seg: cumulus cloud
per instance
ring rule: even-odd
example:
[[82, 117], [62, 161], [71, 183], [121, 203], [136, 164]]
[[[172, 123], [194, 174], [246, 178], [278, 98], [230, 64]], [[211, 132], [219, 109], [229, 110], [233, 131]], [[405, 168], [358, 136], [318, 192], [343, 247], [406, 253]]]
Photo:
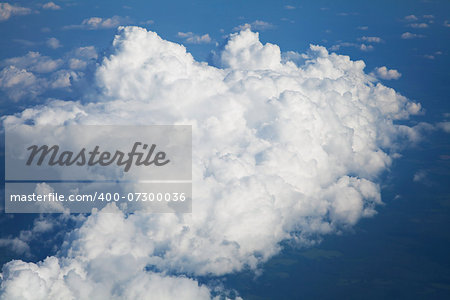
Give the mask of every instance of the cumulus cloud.
[[405, 15], [404, 20], [409, 21], [417, 21], [418, 19], [418, 17], [414, 15], [409, 15], [407, 16], [406, 17]]
[[239, 31], [249, 29], [255, 31], [262, 31], [275, 28], [274, 27], [274, 25], [265, 21], [257, 20], [251, 23], [246, 23], [238, 26], [233, 29], [235, 31]]
[[42, 5], [43, 9], [50, 10], [60, 10], [61, 8], [61, 7], [53, 2], [48, 2]]
[[292, 10], [296, 9], [296, 7], [291, 5], [285, 5], [284, 8], [288, 10]]
[[128, 18], [124, 18], [119, 16], [114, 16], [110, 18], [93, 17], [85, 19], [78, 25], [71, 25], [63, 27], [65, 29], [82, 29], [89, 30], [108, 29], [115, 28], [119, 26], [119, 25], [123, 25], [129, 23]]
[[29, 255], [29, 249], [30, 251], [28, 244], [18, 238], [4, 238], [0, 239], [0, 248], [5, 247], [9, 248], [15, 253], [21, 255]]
[[49, 299], [209, 299], [215, 293], [191, 277], [202, 275], [222, 275], [248, 268], [256, 270], [271, 257], [280, 251], [282, 241], [289, 240], [302, 245], [313, 243], [322, 235], [336, 233], [354, 225], [362, 218], [373, 216], [377, 205], [381, 204], [380, 188], [377, 182], [378, 175], [389, 167], [401, 145], [419, 134], [414, 128], [395, 123], [421, 111], [420, 105], [412, 102], [392, 89], [374, 81], [364, 72], [365, 62], [352, 60], [347, 56], [330, 53], [323, 47], [312, 45], [307, 53], [283, 55], [277, 44], [261, 44], [258, 34], [247, 30], [231, 35], [222, 51], [215, 56], [215, 66], [195, 61], [183, 46], [163, 40], [157, 34], [138, 27], [121, 27], [113, 42], [112, 54], [104, 59], [96, 71], [95, 87], [99, 92], [96, 103], [54, 101], [45, 106], [29, 108], [20, 114], [3, 118], [5, 126], [13, 126], [33, 120], [35, 124], [61, 125], [72, 122], [86, 124], [191, 124], [193, 128], [193, 214], [148, 214], [141, 212], [127, 215], [113, 205], [104, 209], [105, 213], [92, 213], [83, 224], [68, 235], [61, 250], [57, 254], [37, 263], [28, 263], [18, 260], [9, 262], [3, 269], [1, 288], [2, 299], [34, 298]]
[[368, 30], [368, 26], [358, 26], [357, 29], [361, 30], [365, 30], [363, 31]]
[[411, 39], [420, 38], [424, 38], [425, 36], [421, 34], [417, 34], [408, 32], [406, 32], [401, 35], [402, 40], [403, 39]]
[[191, 32], [179, 32], [178, 31], [177, 36], [184, 39], [186, 43], [197, 44], [204, 44], [211, 43], [211, 39], [209, 35], [210, 34], [198, 35], [197, 35]]
[[386, 80], [398, 79], [401, 77], [401, 73], [394, 69], [388, 69], [387, 67], [383, 66], [381, 67], [375, 68], [375, 69], [373, 73], [376, 77]]
[[[81, 47], [71, 51], [65, 55], [64, 59], [53, 59], [47, 56], [43, 56], [38, 52], [29, 52], [23, 56], [6, 59], [0, 62], [0, 64], [3, 68], [0, 72], [0, 90], [4, 92], [12, 101], [17, 101], [25, 99], [34, 99], [49, 90], [54, 89], [64, 89], [69, 90], [73, 83], [78, 81], [85, 76], [83, 72], [87, 65], [98, 57], [94, 47], [88, 46], [86, 47]], [[55, 41], [49, 40], [47, 41], [56, 46]]]
[[54, 60], [47, 56], [43, 56], [38, 52], [29, 51], [25, 56], [23, 56], [6, 59], [0, 64], [3, 65], [14, 66], [16, 67], [30, 70], [34, 72], [41, 73], [46, 73], [54, 71], [62, 65], [63, 61], [59, 59]]
[[18, 68], [14, 66], [9, 66], [4, 68], [0, 72], [0, 89], [6, 93], [10, 99], [14, 101], [18, 101], [23, 98], [28, 96], [33, 98], [41, 93], [45, 88], [47, 84], [46, 81], [38, 78], [32, 73], [24, 69]]
[[57, 38], [52, 37], [47, 39], [46, 44], [47, 46], [53, 49], [56, 49], [62, 47], [61, 43], [60, 42]]
[[11, 16], [20, 15], [26, 15], [32, 13], [31, 9], [19, 6], [8, 4], [10, 3], [0, 3], [0, 22], [3, 21], [8, 20]]

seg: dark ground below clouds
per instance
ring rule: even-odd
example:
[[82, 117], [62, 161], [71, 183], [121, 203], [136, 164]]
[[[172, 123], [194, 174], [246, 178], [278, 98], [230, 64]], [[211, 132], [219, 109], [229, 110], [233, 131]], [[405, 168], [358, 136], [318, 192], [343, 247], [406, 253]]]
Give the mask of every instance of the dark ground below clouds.
[[[314, 248], [296, 249], [289, 248], [263, 266], [263, 274], [255, 278], [254, 273], [247, 272], [225, 277], [225, 286], [238, 291], [244, 299], [423, 299], [450, 299], [450, 146], [448, 142], [448, 134], [436, 131], [428, 140], [415, 148], [403, 153], [403, 157], [395, 162], [383, 188], [383, 200], [386, 205], [377, 208], [378, 214], [372, 218], [363, 220], [355, 226], [354, 231], [339, 235], [326, 236], [321, 244]], [[427, 175], [422, 182], [413, 182], [413, 176], [419, 170], [425, 170]]]

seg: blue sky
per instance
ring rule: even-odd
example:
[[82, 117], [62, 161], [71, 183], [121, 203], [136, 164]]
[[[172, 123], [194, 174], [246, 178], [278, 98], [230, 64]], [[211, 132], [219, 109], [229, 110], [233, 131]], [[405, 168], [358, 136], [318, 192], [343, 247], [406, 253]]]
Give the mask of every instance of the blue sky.
[[[24, 2], [16, 1], [16, 5], [31, 8], [31, 14], [12, 16], [2, 23], [1, 57], [7, 58], [25, 54], [29, 51], [36, 51], [53, 58], [60, 58], [76, 47], [94, 45], [99, 51], [108, 52], [117, 24], [141, 25], [156, 32], [165, 39], [184, 44], [197, 60], [208, 61], [211, 51], [224, 42], [225, 36], [241, 25], [261, 21], [261, 25], [254, 27], [261, 32], [261, 41], [277, 43], [283, 51], [304, 51], [311, 43], [331, 47], [341, 45], [337, 52], [348, 55], [354, 60], [363, 59], [367, 66], [365, 71], [370, 72], [373, 68], [381, 66], [399, 70], [403, 75], [400, 80], [390, 82], [390, 86], [397, 88], [406, 96], [423, 102], [425, 98], [433, 104], [427, 107], [428, 111], [445, 103], [442, 98], [448, 91], [448, 46], [448, 18], [449, 4], [445, 1], [397, 1], [394, 6], [390, 1], [373, 2], [361, 1], [347, 1], [340, 3], [332, 1], [279, 2], [271, 1], [196, 1], [192, 2], [178, 1], [153, 2], [135, 1], [111, 2], [65, 1], [57, 4], [61, 9], [43, 9], [40, 2]], [[74, 25], [80, 25], [83, 20], [93, 17], [106, 19], [114, 17], [118, 19], [103, 29], [63, 29]], [[196, 44], [184, 42], [185, 38], [179, 37], [178, 32], [192, 32], [195, 36], [209, 35], [210, 42]], [[56, 38], [62, 46], [54, 49], [45, 45], [48, 38]], [[364, 37], [379, 37], [381, 42], [368, 42], [360, 39]], [[361, 44], [372, 46], [374, 50], [363, 51], [359, 48]], [[400, 38], [407, 31], [417, 36], [407, 39]], [[438, 118], [437, 112], [431, 111], [434, 118]]]
[[[421, 112], [411, 112], [410, 118], [394, 120], [393, 124], [409, 126], [414, 133], [400, 135], [399, 141], [373, 142], [384, 152], [395, 161], [367, 174], [356, 167], [348, 169], [346, 175], [369, 180], [379, 185], [383, 206], [374, 199], [377, 215], [369, 209], [359, 214], [355, 223], [350, 217], [329, 230], [314, 232], [306, 238], [294, 230], [286, 230], [290, 238], [280, 238], [253, 252], [259, 266], [253, 268], [247, 256], [237, 258], [239, 267], [219, 271], [214, 265], [206, 273], [195, 263], [184, 265], [181, 261], [190, 262], [191, 258], [174, 246], [183, 258], [148, 264], [144, 269], [168, 281], [165, 271], [174, 280], [187, 276], [211, 293], [251, 299], [332, 299], [336, 295], [350, 299], [360, 299], [369, 290], [371, 299], [426, 298], [444, 299], [450, 295], [450, 263], [448, 256], [450, 237], [446, 231], [450, 222], [449, 187], [450, 76], [450, 2], [433, 0], [411, 1], [350, 1], [53, 1], [16, 1], [0, 4], [0, 109], [4, 120], [6, 115], [17, 114], [7, 122], [24, 122], [68, 114], [71, 108], [56, 110], [54, 100], [77, 101], [76, 108], [87, 111], [86, 122], [101, 118], [114, 121], [115, 107], [123, 108], [121, 102], [108, 109], [108, 101], [123, 100], [123, 91], [114, 89], [118, 82], [129, 88], [134, 88], [131, 76], [144, 79], [142, 85], [135, 91], [139, 102], [142, 91], [151, 91], [152, 81], [147, 79], [147, 70], [127, 70], [133, 59], [119, 46], [113, 44], [113, 39], [140, 42], [117, 31], [119, 25], [136, 25], [155, 32], [164, 40], [184, 45], [196, 61], [206, 63], [224, 72], [235, 74], [243, 70], [222, 56], [233, 37], [238, 40], [237, 32], [248, 29], [259, 33], [259, 42], [278, 45], [284, 58], [289, 57], [306, 73], [308, 64], [302, 67], [303, 62], [309, 60], [319, 64], [321, 55], [301, 58], [300, 54], [309, 52], [310, 44], [323, 46], [331, 53], [349, 56], [352, 61], [363, 60], [365, 65], [363, 82], [372, 88], [378, 83], [391, 88], [411, 101], [421, 103]], [[67, 256], [68, 249], [82, 249], [83, 228], [90, 228], [100, 217], [89, 222], [82, 216], [62, 219], [57, 216], [15, 215], [3, 213], [0, 217], [2, 228], [0, 242], [2, 265], [15, 258], [36, 263], [48, 256], [60, 258]], [[328, 99], [329, 82], [325, 80], [309, 90], [304, 85], [306, 97]], [[259, 72], [260, 65], [271, 69], [267, 57], [261, 54], [263, 58], [256, 69], [245, 59], [240, 62], [245, 73]], [[211, 119], [221, 108], [202, 104], [195, 106], [200, 115], [211, 113]], [[113, 54], [124, 68], [108, 69], [103, 59]], [[392, 133], [381, 129], [384, 121], [389, 126], [392, 117], [388, 112], [378, 120], [377, 134]], [[350, 81], [362, 74], [349, 67], [343, 78]], [[255, 99], [249, 83], [241, 85], [250, 90], [242, 94], [243, 99]], [[206, 294], [205, 289], [196, 290], [187, 282], [179, 282], [193, 293]], [[162, 114], [154, 120], [179, 121], [175, 116]], [[338, 66], [350, 64], [327, 56], [328, 63]], [[383, 112], [389, 104], [379, 104], [376, 96], [373, 105]], [[321, 218], [335, 226], [332, 215], [331, 211]], [[332, 153], [346, 162], [346, 154], [338, 149]], [[211, 165], [216, 179], [227, 178]], [[191, 65], [186, 57], [177, 52], [183, 64]], [[250, 124], [259, 117], [250, 114], [247, 120]], [[134, 111], [136, 121], [146, 117]], [[396, 95], [395, 103], [400, 105], [404, 99]], [[311, 229], [298, 224], [299, 231]], [[16, 265], [10, 263], [10, 275]], [[14, 292], [3, 287], [2, 293]], [[336, 83], [338, 90], [347, 88]], [[57, 111], [52, 116], [47, 109]], [[289, 219], [284, 225], [296, 222]], [[20, 113], [28, 108], [30, 113]]]

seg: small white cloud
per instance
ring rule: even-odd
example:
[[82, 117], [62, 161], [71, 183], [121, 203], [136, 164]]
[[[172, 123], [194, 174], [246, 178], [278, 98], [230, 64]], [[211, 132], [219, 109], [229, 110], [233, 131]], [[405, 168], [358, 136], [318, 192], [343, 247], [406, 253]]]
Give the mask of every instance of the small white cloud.
[[[53, 74], [52, 78], [51, 79], [50, 87], [54, 89], [63, 88], [67, 88], [71, 86], [73, 81], [77, 81], [79, 78], [78, 74], [74, 71], [68, 70], [62, 69], [64, 70], [59, 70]], [[62, 209], [62, 207], [58, 207], [58, 209]]]
[[291, 5], [285, 5], [284, 8], [288, 10], [292, 10], [296, 9], [296, 7]]
[[42, 5], [43, 9], [50, 10], [60, 10], [61, 8], [61, 7], [53, 2], [48, 2]]
[[420, 170], [414, 174], [413, 181], [416, 182], [422, 182], [427, 176], [427, 172], [423, 170]]
[[420, 38], [424, 38], [425, 36], [421, 34], [417, 34], [408, 32], [406, 32], [401, 35], [402, 40], [403, 39], [411, 39]]
[[370, 51], [374, 50], [374, 47], [371, 45], [362, 44], [349, 42], [341, 42], [337, 44], [330, 47], [329, 49], [332, 51], [336, 51], [340, 49], [342, 47], [353, 47], [358, 49], [362, 51]]
[[414, 23], [407, 25], [412, 28], [428, 28], [429, 25], [425, 23]]
[[0, 89], [5, 92], [12, 101], [18, 101], [26, 97], [33, 98], [42, 92], [46, 85], [46, 81], [41, 81], [32, 73], [24, 69], [20, 69], [13, 66], [8, 66], [0, 71]]
[[7, 66], [14, 66], [18, 68], [30, 70], [34, 72], [41, 73], [46, 73], [51, 72], [55, 70], [61, 66], [63, 60], [59, 59], [54, 60], [47, 56], [43, 56], [38, 52], [29, 51], [25, 56], [16, 57], [4, 60], [0, 65]]
[[386, 80], [390, 80], [394, 79], [395, 80], [400, 78], [401, 77], [401, 73], [394, 69], [388, 69], [387, 67], [383, 66], [382, 67], [376, 68], [372, 74], [377, 77]]
[[18, 15], [26, 15], [32, 13], [31, 9], [23, 7], [12, 5], [8, 3], [0, 3], [0, 21], [4, 21], [9, 19], [11, 16]]
[[193, 44], [204, 44], [211, 43], [212, 40], [211, 39], [209, 35], [210, 34], [198, 35], [197, 35], [191, 32], [185, 32], [187, 33], [182, 32], [178, 32], [177, 36], [184, 39], [186, 41], [185, 42]]
[[63, 29], [84, 29], [89, 30], [106, 29], [115, 28], [121, 25], [128, 23], [128, 19], [118, 16], [114, 16], [110, 18], [91, 17], [91, 18], [84, 19], [80, 25], [71, 25], [63, 27]]
[[49, 47], [53, 49], [56, 49], [62, 47], [62, 46], [59, 40], [53, 37], [52, 37], [48, 39], [47, 38], [46, 45]]
[[434, 15], [428, 14], [430, 15], [423, 15], [423, 18], [428, 19], [434, 19]]
[[70, 60], [69, 58], [69, 68], [74, 70], [78, 70], [86, 68], [87, 64], [87, 62], [83, 60], [75, 58], [71, 58]]
[[363, 31], [368, 30], [369, 27], [367, 26], [358, 26], [357, 29], [361, 30], [365, 30]]
[[371, 45], [361, 44], [360, 46], [360, 50], [365, 51], [371, 51], [375, 48]]
[[373, 37], [364, 36], [360, 39], [363, 41], [371, 43], [381, 43], [383, 41], [380, 37], [376, 37], [372, 36]]
[[88, 46], [84, 47], [80, 47], [75, 50], [75, 54], [78, 58], [79, 57], [87, 59], [96, 59], [98, 56], [94, 46]]
[[240, 31], [248, 29], [255, 31], [261, 31], [271, 29], [275, 28], [274, 27], [274, 25], [265, 21], [257, 20], [251, 23], [246, 23], [233, 28], [234, 31]]
[[450, 27], [450, 23], [447, 19], [446, 22], [445, 20], [443, 25], [446, 27]]
[[70, 56], [72, 57], [68, 60], [68, 65], [70, 69], [74, 70], [78, 70], [85, 69], [89, 62], [93, 60], [97, 59], [98, 55], [94, 47], [95, 46], [85, 46], [87, 47], [82, 47], [78, 48], [71, 52]]
[[405, 16], [404, 19], [404, 20], [409, 21], [416, 21], [419, 19], [414, 15], [407, 15], [409, 16]]

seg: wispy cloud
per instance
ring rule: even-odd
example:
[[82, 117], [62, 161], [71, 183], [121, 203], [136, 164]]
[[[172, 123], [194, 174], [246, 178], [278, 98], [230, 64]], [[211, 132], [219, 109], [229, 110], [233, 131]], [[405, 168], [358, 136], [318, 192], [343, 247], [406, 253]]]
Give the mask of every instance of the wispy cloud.
[[356, 12], [340, 12], [342, 13], [337, 13], [338, 16], [355, 16], [360, 14]]
[[411, 39], [420, 38], [424, 38], [425, 36], [421, 34], [417, 34], [409, 32], [406, 32], [401, 35], [402, 40], [403, 39]]
[[433, 60], [437, 57], [436, 56], [442, 55], [442, 52], [441, 51], [437, 51], [432, 54], [425, 54], [424, 57], [428, 59]]
[[191, 32], [178, 32], [177, 36], [180, 38], [182, 38], [186, 41], [185, 42], [193, 44], [204, 44], [211, 43], [212, 40], [209, 34], [199, 35], [197, 35]]
[[297, 7], [290, 5], [286, 5], [285, 4], [284, 9], [291, 10], [297, 9], [295, 8]]
[[15, 42], [27, 47], [35, 46], [36, 44], [37, 43], [28, 40], [20, 39], [13, 39], [13, 42]]
[[251, 23], [246, 23], [238, 26], [233, 29], [235, 31], [239, 31], [247, 29], [255, 30], [259, 30], [263, 31], [264, 30], [273, 29], [275, 26], [272, 24], [264, 21], [258, 20], [255, 21]]
[[410, 27], [413, 28], [428, 28], [429, 26], [428, 24], [424, 23], [412, 23], [407, 25]]
[[427, 172], [424, 170], [420, 170], [414, 174], [413, 181], [416, 182], [422, 182], [427, 176]]
[[332, 51], [336, 51], [342, 48], [343, 47], [353, 47], [366, 52], [374, 50], [374, 47], [371, 45], [367, 45], [363, 43], [362, 44], [349, 42], [341, 42], [337, 44], [336, 44], [329, 48]]
[[360, 38], [360, 40], [371, 43], [380, 43], [384, 41], [379, 37], [371, 36], [370, 36], [364, 36]]
[[123, 25], [129, 23], [129, 21], [127, 17], [114, 16], [110, 18], [93, 17], [89, 18], [83, 20], [81, 24], [77, 25], [69, 25], [62, 28], [64, 29], [82, 29], [91, 30], [116, 28], [120, 25]]
[[150, 25], [154, 24], [154, 21], [152, 20], [145, 20], [147, 21], [142, 21], [138, 23], [141, 25]]
[[8, 20], [11, 16], [20, 15], [26, 15], [31, 13], [33, 11], [29, 8], [12, 5], [8, 3], [0, 3], [0, 21], [4, 21]]

